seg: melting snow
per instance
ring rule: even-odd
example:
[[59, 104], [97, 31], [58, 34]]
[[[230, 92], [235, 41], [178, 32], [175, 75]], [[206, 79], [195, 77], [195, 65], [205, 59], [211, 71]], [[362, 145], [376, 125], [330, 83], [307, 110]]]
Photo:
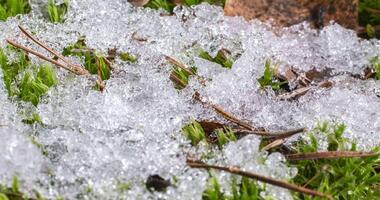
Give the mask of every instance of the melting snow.
[[[116, 47], [120, 50], [130, 52], [138, 56], [138, 64], [130, 64], [117, 60], [117, 70], [107, 82], [106, 92], [102, 93], [92, 90], [92, 82], [83, 77], [75, 77], [58, 69], [60, 83], [48, 93], [35, 111], [41, 116], [44, 126], [28, 126], [21, 123], [20, 107], [34, 108], [10, 100], [2, 85], [0, 92], [0, 153], [0, 182], [9, 184], [13, 175], [17, 175], [26, 191], [36, 189], [49, 199], [62, 196], [68, 199], [81, 198], [96, 198], [159, 199], [200, 199], [208, 178], [207, 172], [186, 167], [186, 155], [192, 148], [180, 132], [182, 125], [192, 119], [222, 119], [214, 113], [191, 100], [192, 93], [197, 90], [208, 100], [219, 105], [256, 126], [277, 130], [304, 126], [311, 127], [319, 120], [344, 122], [349, 130], [346, 136], [357, 140], [362, 149], [380, 144], [380, 114], [379, 81], [354, 79], [347, 74], [360, 74], [371, 57], [380, 54], [380, 42], [376, 40], [366, 41], [357, 38], [354, 32], [333, 24], [318, 32], [303, 24], [276, 31], [268, 24], [257, 21], [247, 22], [238, 17], [225, 17], [221, 8], [204, 4], [192, 8], [176, 7], [174, 16], [166, 16], [160, 11], [133, 7], [124, 0], [107, 1], [103, 0], [82, 1], [72, 0], [66, 23], [53, 25], [42, 18], [41, 2], [33, 0], [35, 10], [31, 14], [9, 19], [0, 23], [0, 42], [5, 47], [5, 38], [13, 38], [25, 45], [32, 46], [18, 31], [17, 24], [26, 27], [53, 48], [60, 51], [66, 46], [76, 41], [79, 36], [86, 36], [88, 46], [106, 54], [108, 48]], [[257, 79], [263, 74], [264, 64], [266, 58], [272, 58], [281, 62], [283, 66], [292, 66], [300, 71], [330, 69], [336, 75], [333, 79], [335, 85], [332, 89], [315, 88], [296, 101], [278, 101], [272, 93], [260, 91]], [[295, 170], [284, 165], [282, 154], [262, 155], [258, 150], [258, 137], [250, 136], [227, 146], [213, 162], [238, 165], [250, 170], [278, 178], [288, 178], [294, 176]], [[199, 74], [211, 80], [204, 88], [192, 79], [188, 88], [178, 93], [169, 79], [170, 67], [164, 60], [164, 55], [169, 55], [189, 64], [195, 64], [199, 69]], [[196, 58], [199, 47], [215, 55], [220, 48], [228, 48], [234, 56], [241, 55], [230, 70], [221, 68], [213, 63]], [[145, 188], [144, 183], [148, 175], [159, 174], [166, 179], [177, 180], [175, 187], [169, 187], [166, 192], [152, 194]], [[279, 199], [291, 199], [288, 191], [269, 186], [266, 192]], [[30, 135], [34, 135], [37, 141], [46, 147], [48, 154], [45, 158], [37, 147], [30, 142]], [[132, 184], [131, 190], [121, 194], [116, 188], [119, 182]], [[132, 39], [134, 33], [142, 38], [147, 38], [146, 43]], [[223, 187], [228, 187], [228, 181], [223, 181]], [[229, 177], [223, 173], [217, 173], [221, 177]], [[32, 62], [42, 62], [34, 58]], [[267, 160], [260, 164], [259, 159]]]

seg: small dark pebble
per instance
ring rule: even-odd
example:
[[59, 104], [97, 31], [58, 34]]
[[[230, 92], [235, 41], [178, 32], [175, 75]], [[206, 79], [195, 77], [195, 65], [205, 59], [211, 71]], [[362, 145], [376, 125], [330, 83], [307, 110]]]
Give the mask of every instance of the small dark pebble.
[[157, 175], [150, 175], [147, 180], [146, 182], [146, 186], [148, 190], [153, 190], [161, 192], [161, 191], [165, 191], [167, 187], [171, 185], [170, 180], [166, 180], [160, 176], [156, 174]]

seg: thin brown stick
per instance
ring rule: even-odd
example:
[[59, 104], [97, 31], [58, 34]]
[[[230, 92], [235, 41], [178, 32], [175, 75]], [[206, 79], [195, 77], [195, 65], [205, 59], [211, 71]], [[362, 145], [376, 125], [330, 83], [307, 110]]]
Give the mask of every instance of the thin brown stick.
[[282, 139], [287, 138], [294, 135], [299, 133], [304, 132], [308, 129], [305, 128], [297, 128], [299, 129], [294, 129], [286, 131], [276, 132], [271, 132], [251, 130], [238, 129], [232, 130], [236, 133], [245, 134], [253, 134], [261, 136], [268, 139]]
[[178, 85], [182, 88], [185, 88], [187, 84], [182, 81], [182, 80], [172, 73], [171, 75], [170, 73], [170, 78], [174, 83]]
[[237, 125], [249, 130], [252, 131], [254, 130], [254, 127], [253, 127], [245, 122], [244, 122], [221, 108], [221, 107], [212, 103], [208, 102], [202, 100], [199, 93], [197, 91], [194, 96], [195, 99], [204, 104], [211, 106], [215, 111], [226, 119]]
[[72, 68], [79, 67], [81, 67], [70, 62], [63, 56], [54, 50], [50, 48], [46, 45], [44, 44], [35, 37], [24, 28], [20, 25], [18, 26], [22, 33], [34, 42], [52, 54], [62, 60], [62, 61], [68, 65], [74, 67]]
[[291, 190], [297, 192], [313, 196], [316, 196], [329, 199], [333, 198], [329, 195], [313, 190], [300, 186], [292, 184], [282, 180], [278, 180], [273, 178], [264, 176], [251, 172], [244, 171], [237, 167], [228, 167], [213, 165], [209, 165], [204, 163], [200, 161], [196, 161], [188, 159], [187, 162], [188, 165], [193, 168], [214, 169], [215, 169], [243, 176], [257, 180], [266, 183], [273, 185]]
[[47, 57], [34, 50], [31, 49], [23, 46], [9, 39], [6, 39], [7, 42], [11, 45], [15, 47], [23, 50], [28, 53], [32, 54], [46, 61], [50, 62], [55, 65], [73, 73], [79, 75], [83, 75], [88, 74], [88, 71], [82, 68], [72, 68], [62, 64], [57, 61]]
[[192, 71], [188, 69], [188, 67], [184, 64], [180, 62], [169, 56], [165, 55], [165, 59], [170, 63], [180, 68], [190, 75], [195, 75]]
[[[71, 52], [76, 53], [90, 53], [92, 55], [96, 56], [95, 51], [94, 49], [87, 48], [85, 49], [72, 49]], [[105, 57], [103, 57], [104, 60], [110, 69], [112, 70], [114, 69], [113, 65], [111, 61]]]
[[103, 92], [105, 88], [105, 86], [102, 79], [101, 74], [101, 68], [99, 60], [99, 58], [96, 58], [97, 70], [97, 76], [98, 78], [97, 83], [99, 86], [100, 91]]
[[261, 150], [263, 151], [267, 151], [271, 149], [279, 146], [283, 144], [285, 141], [284, 139], [278, 139], [276, 140], [275, 140], [262, 148]]
[[287, 100], [295, 98], [303, 95], [307, 93], [311, 88], [312, 87], [302, 87], [304, 88], [300, 88], [288, 93], [280, 95], [277, 97], [281, 100]]
[[334, 159], [343, 158], [362, 157], [370, 157], [378, 155], [377, 153], [370, 152], [366, 152], [346, 151], [327, 151], [325, 152], [319, 152], [305, 153], [301, 153], [291, 154], [285, 155], [286, 158], [291, 161], [309, 160], [324, 159]]

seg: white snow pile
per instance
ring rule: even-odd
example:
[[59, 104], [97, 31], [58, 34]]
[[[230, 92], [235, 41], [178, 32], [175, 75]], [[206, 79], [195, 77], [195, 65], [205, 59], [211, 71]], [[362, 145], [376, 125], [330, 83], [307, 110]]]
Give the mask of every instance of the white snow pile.
[[[164, 15], [162, 11], [132, 7], [126, 0], [93, 0], [89, 1], [71, 0], [67, 21], [61, 24], [53, 24], [46, 21], [39, 10], [41, 2], [34, 0], [32, 13], [0, 22], [0, 39], [2, 48], [6, 45], [5, 39], [10, 38], [35, 49], [42, 50], [26, 40], [16, 26], [22, 25], [59, 52], [82, 36], [86, 36], [87, 45], [106, 55], [107, 49], [115, 47], [122, 51], [130, 52], [138, 57], [138, 63], [129, 63], [116, 59], [116, 71], [106, 83], [106, 91], [102, 93], [91, 89], [94, 83], [86, 78], [72, 75], [59, 69], [59, 83], [46, 94], [37, 108], [9, 98], [0, 75], [0, 184], [9, 185], [14, 175], [18, 177], [25, 192], [39, 191], [45, 198], [89, 199], [200, 199], [209, 176], [206, 170], [192, 169], [186, 166], [186, 158], [189, 151], [197, 153], [181, 133], [181, 127], [193, 119], [209, 119], [224, 121], [221, 117], [191, 99], [193, 92], [198, 90], [205, 99], [221, 106], [226, 110], [258, 127], [264, 127], [270, 130], [281, 130], [305, 126], [311, 128], [319, 121], [330, 121], [346, 123], [348, 130], [345, 136], [356, 140], [360, 148], [367, 149], [380, 144], [380, 81], [355, 79], [348, 74], [361, 74], [371, 58], [380, 54], [380, 42], [376, 40], [364, 40], [357, 38], [354, 32], [333, 23], [319, 31], [310, 29], [306, 23], [280, 30], [273, 30], [269, 24], [253, 20], [248, 23], [239, 17], [225, 17], [221, 8], [204, 4], [190, 8], [176, 7], [174, 16]], [[288, 66], [305, 71], [312, 69], [322, 70], [329, 69], [333, 74], [334, 88], [314, 88], [305, 95], [294, 101], [280, 101], [270, 92], [261, 90], [257, 80], [264, 72], [264, 62], [268, 57], [281, 62], [281, 66]], [[253, 135], [227, 145], [212, 162], [241, 166], [245, 169], [280, 179], [288, 179], [295, 175], [294, 169], [287, 167], [281, 154], [268, 155], [258, 150], [259, 138]], [[202, 86], [192, 78], [188, 87], [181, 91], [176, 90], [169, 78], [171, 67], [164, 59], [164, 55], [169, 55], [187, 64], [197, 66], [199, 74], [209, 80], [206, 86]], [[198, 58], [197, 52], [201, 47], [214, 55], [221, 47], [230, 50], [237, 59], [231, 69], [222, 68], [214, 63]], [[150, 192], [144, 187], [147, 176], [157, 174], [174, 183], [164, 192]], [[26, 107], [39, 114], [44, 125], [27, 125], [21, 122], [20, 107]], [[268, 187], [266, 193], [277, 199], [291, 199], [290, 192], [276, 187]], [[215, 172], [222, 182], [222, 187], [228, 188], [228, 174]], [[132, 187], [127, 191], [118, 191], [119, 183], [128, 183]], [[46, 156], [32, 142], [32, 137], [47, 150]], [[146, 41], [135, 41], [133, 35], [146, 39]], [[43, 61], [31, 56], [33, 62], [38, 63]]]

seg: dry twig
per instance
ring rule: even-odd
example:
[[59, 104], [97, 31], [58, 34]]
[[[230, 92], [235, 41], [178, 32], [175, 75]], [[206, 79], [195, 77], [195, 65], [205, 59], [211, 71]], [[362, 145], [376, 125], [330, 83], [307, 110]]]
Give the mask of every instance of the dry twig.
[[307, 160], [326, 159], [334, 159], [343, 158], [362, 157], [370, 157], [378, 155], [376, 154], [378, 153], [369, 152], [365, 152], [347, 151], [328, 151], [324, 152], [319, 152], [305, 153], [301, 153], [291, 154], [285, 155], [288, 160], [292, 161]]
[[304, 128], [297, 128], [299, 129], [294, 129], [286, 131], [276, 132], [271, 132], [251, 130], [237, 129], [234, 130], [235, 133], [246, 134], [253, 134], [261, 136], [268, 139], [282, 139], [287, 138], [299, 133], [304, 132], [308, 129]]
[[215, 169], [228, 172], [232, 174], [235, 174], [243, 176], [257, 180], [266, 183], [273, 185], [291, 190], [297, 192], [313, 196], [316, 196], [329, 199], [333, 198], [329, 195], [313, 190], [300, 186], [289, 183], [285, 181], [279, 180], [269, 177], [264, 176], [251, 172], [244, 171], [237, 167], [229, 167], [213, 165], [209, 165], [197, 160], [194, 160], [188, 159], [187, 162], [188, 165], [193, 168], [214, 169]]
[[22, 33], [23, 33], [30, 39], [37, 44], [64, 62], [66, 64], [63, 64], [53, 59], [49, 58], [42, 54], [34, 50], [17, 43], [13, 40], [7, 39], [6, 40], [9, 44], [26, 52], [34, 55], [57, 66], [60, 67], [77, 75], [86, 75], [90, 73], [87, 70], [82, 68], [78, 65], [73, 64], [65, 59], [64, 57], [44, 44], [31, 34], [24, 29], [23, 27], [19, 26], [20, 29]]

